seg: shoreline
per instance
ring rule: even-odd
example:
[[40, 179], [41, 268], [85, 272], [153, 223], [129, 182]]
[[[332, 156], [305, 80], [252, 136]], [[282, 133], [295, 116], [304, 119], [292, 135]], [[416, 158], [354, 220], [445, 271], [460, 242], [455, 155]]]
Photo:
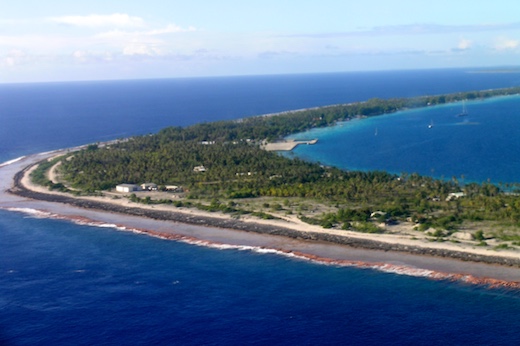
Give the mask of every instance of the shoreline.
[[[520, 290], [520, 258], [499, 254], [495, 256], [451, 250], [441, 247], [427, 247], [400, 243], [398, 238], [395, 242], [387, 242], [376, 239], [379, 235], [356, 234], [356, 236], [340, 235], [328, 230], [298, 230], [298, 224], [291, 228], [271, 222], [263, 222], [259, 220], [238, 220], [226, 215], [217, 217], [197, 210], [180, 211], [174, 210], [167, 211], [153, 208], [145, 208], [141, 205], [116, 203], [104, 197], [105, 201], [88, 197], [81, 198], [54, 192], [45, 193], [41, 191], [33, 190], [34, 186], [27, 186], [28, 171], [44, 158], [33, 155], [34, 163], [27, 165], [22, 158], [19, 165], [25, 168], [15, 172], [12, 186], [6, 190], [11, 194], [30, 199], [75, 207], [101, 213], [132, 217], [143, 218], [180, 225], [188, 225], [220, 231], [229, 230], [252, 235], [258, 235], [277, 239], [282, 245], [257, 247], [265, 251], [269, 249], [280, 254], [320, 263], [342, 266], [349, 266], [361, 268], [370, 268], [382, 271], [408, 275], [429, 277], [433, 279], [463, 282], [491, 287], [502, 287]], [[340, 256], [331, 256], [304, 250], [290, 250], [286, 246], [291, 240], [317, 246], [333, 245], [354, 251], [371, 253], [380, 255], [384, 258], [395, 258], [372, 261], [349, 259], [345, 259]], [[224, 241], [211, 239], [207, 236], [188, 236], [174, 232], [143, 228], [127, 227], [124, 221], [113, 224], [117, 227], [160, 238], [187, 242], [196, 245], [219, 247], [229, 243], [224, 235]], [[399, 259], [404, 256], [415, 256], [424, 260], [461, 262], [455, 272], [443, 270], [426, 269], [427, 265], [401, 265]], [[492, 272], [497, 269], [508, 270], [504, 278], [494, 278]], [[491, 266], [491, 270], [482, 276], [482, 269], [477, 266]], [[477, 264], [476, 268], [469, 274], [462, 268]], [[86, 217], [80, 223], [95, 224], [96, 220]], [[77, 215], [63, 218], [75, 221], [83, 218]], [[230, 246], [245, 246], [239, 244], [227, 245]], [[15, 208], [2, 208], [14, 211]]]
[[352, 247], [372, 250], [405, 252], [418, 255], [422, 255], [451, 258], [459, 260], [520, 267], [520, 258], [516, 258], [475, 254], [445, 249], [440, 249], [383, 242], [365, 237], [353, 237], [337, 235], [327, 232], [314, 232], [300, 231], [281, 226], [251, 222], [246, 222], [230, 218], [221, 218], [202, 215], [196, 212], [192, 214], [170, 211], [172, 212], [136, 207], [127, 207], [107, 202], [95, 201], [72, 197], [43, 193], [30, 190], [20, 183], [23, 172], [19, 172], [15, 178], [16, 189], [8, 192], [27, 198], [56, 203], [69, 204], [80, 208], [91, 209], [113, 213], [126, 214], [141, 217], [145, 217], [157, 220], [169, 221], [200, 226], [228, 229], [272, 235], [305, 240], [327, 242]]
[[[156, 231], [147, 229], [133, 228], [120, 224], [107, 224], [84, 217], [80, 216], [67, 217], [37, 210], [33, 210], [32, 213], [38, 214], [38, 217], [45, 217], [54, 219], [71, 221], [77, 224], [105, 228], [112, 228], [119, 231], [131, 232], [165, 240], [182, 242], [193, 245], [224, 250], [229, 250], [248, 251], [263, 254], [275, 254], [295, 259], [307, 261], [321, 265], [328, 265], [340, 267], [350, 267], [360, 269], [365, 269], [376, 270], [381, 272], [429, 279], [439, 281], [466, 283], [467, 284], [488, 287], [486, 288], [508, 289], [520, 291], [520, 282], [470, 274], [448, 272], [432, 269], [420, 268], [406, 264], [399, 263], [395, 261], [369, 261], [346, 259], [337, 259], [318, 255], [306, 252], [261, 246], [232, 244], [200, 239], [196, 237], [175, 233]], [[29, 210], [18, 210], [15, 208], [7, 208], [8, 211], [31, 213]], [[370, 251], [380, 251], [378, 250], [367, 250]]]
[[402, 243], [398, 238], [393, 241], [386, 241], [382, 235], [373, 235], [364, 233], [348, 234], [354, 232], [326, 230], [319, 227], [306, 226], [307, 230], [301, 230], [290, 227], [289, 223], [279, 225], [277, 221], [253, 220], [247, 221], [233, 218], [227, 215], [222, 215], [190, 209], [187, 211], [162, 209], [158, 206], [147, 207], [141, 204], [130, 203], [126, 204], [117, 203], [105, 197], [75, 197], [65, 193], [45, 191], [45, 187], [36, 187], [29, 178], [30, 171], [39, 163], [35, 163], [16, 173], [13, 186], [8, 192], [22, 197], [56, 203], [66, 204], [81, 208], [98, 210], [107, 212], [131, 215], [135, 216], [207, 227], [211, 227], [279, 236], [304, 240], [328, 242], [356, 248], [385, 251], [394, 251], [422, 255], [451, 258], [459, 260], [520, 267], [520, 256], [516, 257], [507, 256], [497, 252], [495, 255], [483, 254], [478, 251], [459, 251], [447, 248], [449, 244], [422, 246]]

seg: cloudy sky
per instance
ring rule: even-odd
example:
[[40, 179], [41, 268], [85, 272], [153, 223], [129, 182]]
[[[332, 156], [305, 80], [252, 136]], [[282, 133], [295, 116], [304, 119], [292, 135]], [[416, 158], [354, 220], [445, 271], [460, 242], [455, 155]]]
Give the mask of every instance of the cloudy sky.
[[520, 6], [517, 0], [438, 0], [434, 1], [406, 0], [185, 0], [0, 0], [0, 83], [81, 80], [125, 79], [326, 72], [459, 67], [517, 66], [520, 62]]

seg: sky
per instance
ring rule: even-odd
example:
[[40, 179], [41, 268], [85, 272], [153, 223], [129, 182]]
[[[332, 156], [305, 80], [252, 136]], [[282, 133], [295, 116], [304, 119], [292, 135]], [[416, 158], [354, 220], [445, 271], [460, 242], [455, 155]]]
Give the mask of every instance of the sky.
[[119, 0], [0, 0], [0, 83], [158, 78], [338, 72], [354, 71], [517, 66], [520, 58], [520, 7], [517, 0], [440, 0], [432, 1], [410, 0]]

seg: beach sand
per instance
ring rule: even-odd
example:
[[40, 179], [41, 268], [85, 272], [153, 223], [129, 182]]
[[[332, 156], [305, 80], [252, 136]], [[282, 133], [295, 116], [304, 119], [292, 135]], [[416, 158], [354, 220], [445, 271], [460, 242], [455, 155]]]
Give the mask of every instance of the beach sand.
[[[514, 252], [498, 252], [455, 243], [433, 243], [422, 240], [414, 240], [402, 235], [377, 235], [325, 229], [303, 223], [297, 219], [279, 220], [264, 220], [248, 217], [237, 220], [228, 215], [162, 205], [147, 206], [130, 202], [126, 199], [116, 199], [104, 197], [86, 197], [81, 199], [90, 203], [88, 208], [22, 197], [5, 192], [13, 187], [13, 177], [24, 168], [61, 152], [55, 152], [28, 156], [0, 167], [0, 208], [32, 214], [36, 216], [67, 219], [79, 223], [120, 229], [162, 238], [188, 242], [193, 244], [224, 249], [228, 248], [261, 252], [272, 252], [281, 255], [333, 265], [368, 268], [395, 273], [498, 287], [508, 287], [520, 289], [520, 255]], [[50, 195], [49, 191], [44, 187], [33, 185], [25, 174], [21, 182], [29, 190]], [[501, 258], [516, 264], [511, 266], [481, 263], [482, 256], [500, 262]], [[338, 237], [353, 241], [349, 247], [333, 241]], [[454, 252], [467, 254], [464, 261], [449, 257]], [[157, 215], [176, 215], [169, 220], [153, 219]], [[363, 244], [375, 245], [382, 250], [365, 249]], [[134, 214], [117, 212], [126, 209]], [[58, 197], [63, 194], [52, 192]], [[136, 216], [136, 210], [143, 213]], [[183, 220], [187, 222], [179, 222], [174, 220]]]

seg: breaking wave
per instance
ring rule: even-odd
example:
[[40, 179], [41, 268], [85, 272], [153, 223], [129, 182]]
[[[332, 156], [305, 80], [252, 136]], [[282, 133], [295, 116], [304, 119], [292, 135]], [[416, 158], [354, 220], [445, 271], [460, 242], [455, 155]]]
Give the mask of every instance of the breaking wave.
[[25, 158], [26, 158], [26, 156], [22, 156], [17, 158], [1, 163], [0, 162], [0, 167], [2, 167], [7, 166], [22, 160]]
[[161, 232], [145, 229], [133, 228], [118, 224], [101, 222], [80, 216], [65, 216], [41, 210], [29, 208], [18, 208], [14, 207], [0, 208], [10, 211], [23, 213], [35, 218], [45, 218], [63, 220], [67, 220], [79, 225], [93, 226], [95, 227], [106, 228], [146, 235], [167, 240], [173, 240], [193, 245], [222, 250], [248, 251], [260, 254], [277, 255], [299, 260], [303, 260], [322, 265], [330, 265], [340, 267], [350, 267], [362, 269], [369, 269], [392, 274], [426, 278], [433, 280], [440, 281], [460, 282], [492, 288], [505, 288], [509, 289], [520, 290], [520, 282], [508, 281], [465, 274], [449, 273], [403, 265], [386, 263], [345, 260], [340, 260], [328, 258], [296, 251], [263, 247], [261, 246], [239, 245], [228, 244], [204, 240], [189, 236], [172, 233]]

